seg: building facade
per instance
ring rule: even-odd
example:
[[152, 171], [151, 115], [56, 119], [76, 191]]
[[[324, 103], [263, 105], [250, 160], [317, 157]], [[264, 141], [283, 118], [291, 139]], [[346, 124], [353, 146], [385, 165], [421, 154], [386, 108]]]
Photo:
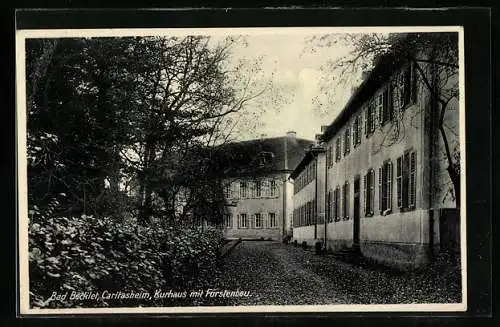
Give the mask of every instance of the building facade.
[[[320, 238], [328, 250], [337, 251], [343, 248], [357, 248], [365, 256], [380, 262], [400, 266], [415, 266], [427, 262], [429, 258], [443, 244], [445, 235], [456, 233], [451, 238], [457, 240], [458, 215], [454, 199], [453, 189], [447, 171], [448, 163], [443, 154], [446, 146], [458, 147], [458, 125], [459, 121], [458, 98], [451, 100], [442, 116], [437, 116], [436, 101], [425, 81], [419, 77], [415, 63], [387, 56], [381, 58], [352, 96], [346, 106], [332, 124], [325, 128], [321, 138], [321, 145], [325, 150], [325, 164], [323, 168], [324, 184], [314, 192], [311, 185], [318, 183], [309, 177], [305, 184], [300, 180], [306, 171], [308, 159], [304, 158], [293, 173], [294, 178], [296, 217], [293, 228], [293, 237], [299, 242]], [[309, 219], [309, 209], [301, 209], [304, 201], [313, 203], [314, 211], [321, 213], [323, 205], [326, 219], [323, 224], [324, 234], [318, 233], [317, 225], [323, 220], [318, 214]], [[435, 124], [441, 118], [449, 131], [447, 140], [450, 144], [444, 145]], [[427, 81], [433, 81], [433, 65], [418, 64], [420, 69], [429, 76]], [[324, 198], [324, 204], [318, 204]], [[316, 171], [321, 166], [316, 164]]]
[[319, 239], [324, 240], [325, 225], [324, 220], [326, 215], [325, 206], [325, 173], [326, 157], [324, 148], [317, 144], [309, 150], [291, 175], [294, 182], [294, 189], [293, 202], [294, 206], [293, 217], [293, 238], [301, 243], [314, 244], [315, 240]]
[[293, 205], [293, 185], [289, 178], [291, 173], [304, 155], [313, 141], [297, 138], [295, 132], [288, 132], [286, 136], [273, 138], [264, 138], [234, 143], [224, 146], [222, 152], [232, 154], [226, 161], [221, 163], [225, 168], [223, 179], [224, 194], [226, 201], [226, 209], [224, 213], [223, 223], [226, 239], [251, 239], [280, 240], [286, 235], [291, 233]]

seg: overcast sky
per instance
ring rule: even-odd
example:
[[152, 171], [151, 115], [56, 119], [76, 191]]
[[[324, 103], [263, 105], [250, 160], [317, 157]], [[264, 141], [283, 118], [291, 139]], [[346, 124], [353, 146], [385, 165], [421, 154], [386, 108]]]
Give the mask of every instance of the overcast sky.
[[[335, 97], [334, 101], [336, 105], [325, 108], [323, 112], [319, 112], [313, 102], [313, 98], [319, 95], [326, 96], [320, 89], [321, 79], [330, 76], [320, 69], [328, 62], [346, 53], [348, 49], [340, 46], [322, 47], [315, 47], [313, 52], [309, 51], [312, 47], [306, 41], [307, 35], [254, 35], [246, 37], [247, 46], [235, 46], [233, 53], [234, 61], [238, 58], [254, 58], [262, 56], [263, 79], [272, 79], [273, 88], [279, 92], [283, 99], [277, 104], [265, 101], [256, 101], [248, 104], [248, 110], [260, 110], [263, 105], [269, 106], [258, 118], [263, 125], [255, 131], [238, 136], [239, 139], [247, 139], [263, 134], [269, 137], [282, 136], [288, 131], [295, 131], [298, 137], [309, 139], [314, 139], [314, 135], [320, 132], [321, 125], [328, 125], [333, 121], [344, 105], [350, 93], [350, 87], [336, 89], [328, 95]], [[332, 87], [336, 86], [332, 82]]]

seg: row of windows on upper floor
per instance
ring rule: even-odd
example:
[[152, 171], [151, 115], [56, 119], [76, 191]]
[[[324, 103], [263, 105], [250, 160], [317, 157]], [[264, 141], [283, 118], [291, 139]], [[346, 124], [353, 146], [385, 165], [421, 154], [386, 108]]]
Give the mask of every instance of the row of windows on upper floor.
[[316, 178], [316, 161], [311, 161], [313, 162], [309, 163], [297, 177], [294, 181], [294, 193], [297, 193]]
[[[408, 151], [396, 159], [396, 183], [397, 205], [402, 212], [414, 209], [416, 204], [416, 188], [417, 160], [415, 151]], [[351, 205], [354, 205], [354, 200], [350, 202], [351, 189], [349, 181], [346, 181], [341, 188], [338, 184], [335, 189], [329, 191], [327, 195], [325, 204], [327, 221], [331, 222], [350, 219], [349, 214]], [[388, 160], [378, 169], [378, 208], [381, 215], [387, 215], [392, 213], [393, 191], [393, 165], [392, 161]], [[374, 215], [375, 211], [375, 188], [376, 174], [374, 169], [369, 169], [363, 177], [363, 209], [365, 217], [370, 217]], [[316, 214], [316, 205], [314, 200], [294, 210], [294, 226], [297, 227], [311, 225], [324, 222]], [[361, 180], [359, 176], [354, 178], [354, 186], [352, 190], [354, 197], [359, 196]]]
[[[278, 223], [277, 216], [275, 212], [258, 212], [260, 213], [255, 213], [250, 217], [247, 213], [243, 213], [237, 214], [237, 224], [235, 227], [239, 229], [258, 228], [256, 229], [269, 228], [279, 228]], [[224, 217], [223, 224], [225, 228], [233, 228], [233, 215], [229, 214], [225, 214]]]
[[279, 197], [279, 194], [277, 185], [277, 181], [272, 179], [263, 179], [265, 180], [242, 181], [228, 182], [224, 187], [224, 196], [228, 199], [240, 199], [263, 198], [275, 198]]
[[[408, 65], [402, 70], [396, 83], [390, 82], [383, 86], [367, 104], [366, 109], [362, 112], [354, 117], [351, 123], [347, 123], [345, 129], [339, 133], [335, 141], [327, 147], [326, 159], [328, 168], [333, 167], [334, 161], [338, 162], [349, 154], [351, 149], [351, 143], [353, 149], [359, 146], [362, 142], [363, 126], [365, 137], [368, 138], [375, 132], [377, 125], [381, 127], [395, 119], [396, 107], [401, 112], [410, 105], [416, 103], [417, 99], [417, 89], [416, 74], [414, 65]], [[334, 142], [335, 148], [333, 146]]]
[[298, 227], [311, 225], [323, 223], [323, 220], [317, 216], [317, 207], [316, 198], [294, 209], [293, 216], [293, 226]]

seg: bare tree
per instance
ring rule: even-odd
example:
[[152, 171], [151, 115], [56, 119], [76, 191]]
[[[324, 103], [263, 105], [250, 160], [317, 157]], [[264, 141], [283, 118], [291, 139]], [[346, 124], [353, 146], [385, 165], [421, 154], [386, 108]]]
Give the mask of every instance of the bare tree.
[[[338, 44], [349, 47], [350, 51], [338, 59], [328, 63], [325, 72], [336, 77], [335, 81], [338, 86], [344, 87], [358, 83], [362, 72], [370, 70], [383, 57], [412, 63], [415, 68], [417, 78], [429, 93], [434, 106], [436, 121], [430, 127], [438, 131], [444, 150], [444, 154], [447, 164], [447, 171], [452, 184], [452, 193], [457, 207], [460, 207], [460, 158], [459, 147], [451, 144], [450, 137], [457, 134], [453, 127], [447, 126], [445, 119], [447, 112], [454, 109], [449, 103], [458, 100], [459, 95], [458, 80], [459, 65], [458, 42], [458, 33], [420, 33], [398, 34], [373, 34], [343, 34], [327, 35], [310, 40], [313, 46], [331, 46]], [[395, 119], [388, 135], [383, 139], [390, 145], [400, 139], [404, 131], [401, 120]]]

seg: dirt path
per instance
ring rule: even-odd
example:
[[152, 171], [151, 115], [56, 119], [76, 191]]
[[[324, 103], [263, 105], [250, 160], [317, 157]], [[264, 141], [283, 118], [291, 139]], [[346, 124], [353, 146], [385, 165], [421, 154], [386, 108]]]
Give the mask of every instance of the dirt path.
[[305, 304], [333, 304], [346, 303], [345, 299], [337, 297], [334, 290], [328, 280], [303, 266], [301, 255], [303, 250], [284, 246], [278, 243], [253, 241], [240, 244], [226, 259], [224, 267], [224, 275], [221, 286], [229, 290], [237, 289], [251, 292], [251, 296], [243, 298], [233, 298], [234, 305], [279, 305], [292, 304], [296, 305]]
[[315, 255], [312, 251], [275, 242], [257, 241], [244, 241], [229, 253], [224, 260], [223, 273], [215, 288], [219, 290], [237, 290], [250, 292], [250, 297], [225, 298], [225, 305], [311, 305], [334, 304], [383, 304], [414, 303], [447, 303], [460, 302], [460, 278], [456, 267], [449, 266], [446, 262], [431, 267], [423, 272], [411, 274], [398, 274], [389, 270], [368, 269], [343, 262], [330, 255]]

